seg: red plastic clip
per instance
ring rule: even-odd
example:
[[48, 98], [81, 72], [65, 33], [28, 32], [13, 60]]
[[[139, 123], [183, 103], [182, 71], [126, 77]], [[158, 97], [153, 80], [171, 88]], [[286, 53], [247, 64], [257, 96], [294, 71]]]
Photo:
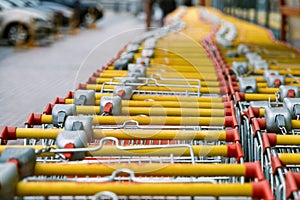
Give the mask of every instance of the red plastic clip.
[[289, 91], [288, 89], [287, 97], [292, 98], [296, 97], [295, 96], [295, 91], [291, 89]]
[[269, 182], [265, 180], [261, 181], [252, 183], [253, 192], [252, 195], [253, 198], [258, 199], [273, 200], [275, 199], [272, 193]]
[[[64, 155], [66, 159], [71, 160], [72, 156], [73, 156], [73, 152], [64, 152], [63, 155]], [[71, 143], [69, 143], [65, 145], [64, 148], [69, 149], [74, 149], [75, 147], [75, 145]]]
[[246, 172], [245, 177], [248, 178], [255, 178], [259, 180], [260, 181], [264, 180], [264, 176], [262, 171], [260, 162], [258, 161], [254, 162], [245, 163], [246, 168]]
[[274, 85], [275, 87], [279, 87], [281, 84], [281, 83], [280, 79], [275, 79], [274, 81]]
[[117, 93], [118, 96], [122, 98], [126, 95], [126, 92], [123, 90], [119, 90]]
[[104, 113], [109, 114], [111, 114], [113, 108], [113, 104], [109, 102], [110, 103], [106, 103], [104, 107]]

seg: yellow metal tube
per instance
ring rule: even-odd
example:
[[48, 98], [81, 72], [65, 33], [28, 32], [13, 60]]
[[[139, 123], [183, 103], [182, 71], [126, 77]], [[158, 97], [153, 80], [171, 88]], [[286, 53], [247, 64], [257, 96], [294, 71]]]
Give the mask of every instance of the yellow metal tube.
[[[197, 102], [177, 101], [146, 101], [139, 100], [141, 101], [135, 100], [122, 100], [122, 107], [159, 107], [159, 106], [167, 108], [213, 108], [218, 109], [216, 108], [223, 109], [224, 109], [224, 103], [214, 102], [201, 102], [195, 101]], [[72, 99], [66, 99], [65, 102], [65, 104], [74, 104], [74, 100]], [[95, 105], [99, 106], [100, 104], [100, 100], [96, 100], [95, 103]]]
[[[215, 72], [215, 68], [214, 68], [213, 64], [208, 64], [204, 65], [202, 64], [198, 66], [181, 66], [173, 65], [173, 66], [157, 64], [151, 64], [147, 69], [148, 72], [156, 73], [167, 72], [203, 72]], [[107, 70], [114, 70], [114, 68], [113, 66], [109, 66]]]
[[[202, 81], [218, 81], [218, 79], [215, 73], [189, 73], [185, 72], [181, 73], [180, 72], [174, 73], [166, 72], [168, 73], [159, 73], [161, 74], [163, 78], [178, 78], [185, 79], [183, 78], [194, 79], [198, 79]], [[100, 74], [100, 78], [108, 78], [119, 77], [123, 77], [127, 76], [127, 71], [109, 70], [109, 73], [108, 71], [104, 71]], [[148, 72], [147, 75], [147, 77], [151, 77], [153, 74], [154, 73]]]
[[155, 183], [107, 183], [87, 183], [65, 182], [18, 182], [16, 189], [16, 196], [79, 196], [94, 195], [103, 191], [110, 191], [118, 195], [126, 195], [130, 196], [135, 195], [172, 196], [239, 196], [247, 196], [251, 197], [253, 192], [252, 184], [248, 183], [242, 184], [232, 184], [228, 183], [224, 184], [196, 183], [163, 183], [159, 184]]
[[284, 165], [299, 165], [300, 163], [300, 154], [298, 153], [282, 153], [278, 154], [279, 158]]
[[258, 88], [258, 93], [269, 94], [274, 94], [279, 91], [279, 88]]
[[[181, 104], [186, 104], [186, 103], [190, 104], [192, 102], [199, 102], [212, 103], [214, 106], [216, 102], [217, 103], [222, 103], [222, 98], [218, 97], [200, 97], [182, 96], [175, 96], [151, 95], [145, 95], [133, 94], [131, 99], [133, 100], [140, 101], [145, 101], [146, 104], [148, 100], [149, 101], [168, 101], [177, 102]], [[95, 96], [96, 100], [98, 100], [102, 98], [104, 96], [111, 96], [113, 95], [109, 93], [105, 93], [101, 94], [102, 93], [96, 93]]]
[[[24, 145], [9, 145], [11, 146], [4, 145], [0, 145], [0, 153], [2, 153], [4, 149], [8, 147], [19, 148], [24, 148]], [[45, 148], [45, 146], [37, 145], [27, 145], [26, 147], [35, 149], [35, 151], [37, 151]], [[39, 156], [44, 157], [51, 157], [55, 156], [55, 153], [44, 152], [44, 153], [39, 154]], [[56, 148], [56, 146], [50, 146], [50, 148]]]
[[[287, 77], [285, 78], [285, 82], [286, 84], [299, 83], [300, 82], [300, 78], [295, 77], [297, 78], [291, 78]], [[258, 83], [260, 83], [265, 82], [265, 81], [264, 77], [257, 77], [254, 79], [256, 79]], [[267, 84], [265, 83], [264, 83], [265, 85]]]
[[[112, 129], [114, 130], [106, 129], [93, 129], [93, 135], [95, 139], [100, 139], [106, 137], [114, 137], [118, 139], [127, 140], [137, 139], [146, 140], [197, 140], [216, 141], [218, 140], [222, 141], [226, 140], [226, 132], [222, 130], [221, 131], [215, 130], [201, 131], [179, 130], [142, 130], [144, 131], [133, 129]], [[59, 132], [64, 129], [53, 129], [31, 128], [17, 128], [16, 133], [16, 137], [21, 139], [22, 138], [52, 139], [56, 139]]]
[[225, 118], [223, 117], [184, 117], [152, 116], [151, 117], [145, 116], [96, 116], [94, 117], [93, 118], [93, 124], [111, 125], [122, 124], [128, 120], [132, 120], [136, 121], [141, 125], [169, 125], [200, 126], [224, 126], [225, 124]]
[[275, 94], [260, 94], [254, 93], [256, 94], [245, 93], [245, 100], [248, 101], [260, 101], [267, 100], [271, 99], [269, 100], [274, 101], [276, 100], [276, 98]]
[[109, 164], [96, 164], [76, 163], [72, 164], [62, 163], [36, 163], [34, 171], [34, 175], [55, 176], [53, 175], [60, 176], [108, 176], [112, 174], [115, 170], [122, 169], [126, 168], [134, 172], [136, 176], [192, 176], [196, 177], [201, 176], [245, 176], [246, 172], [246, 167], [242, 164], [170, 164], [160, 164], [156, 163], [138, 164], [134, 163], [126, 164], [128, 163], [122, 164], [113, 163]]
[[[139, 90], [160, 91], [164, 91], [179, 92], [183, 92], [187, 91], [189, 92], [193, 92], [197, 93], [198, 92], [198, 88], [182, 87], [175, 87], [163, 86], [165, 87], [159, 86], [139, 86], [138, 89]], [[218, 87], [201, 87], [200, 89], [200, 93], [220, 93], [220, 88]]]
[[100, 106], [76, 106], [76, 113], [79, 114], [92, 115], [90, 114], [99, 115], [100, 113]]
[[[147, 100], [164, 101], [168, 101], [185, 102], [222, 102], [222, 98], [203, 97], [195, 97], [177, 96], [170, 96], [146, 95], [142, 95], [134, 94], [131, 99], [134, 100]], [[96, 97], [97, 99], [97, 96]]]
[[300, 129], [300, 120], [292, 120], [292, 128], [295, 129]]
[[56, 139], [56, 138], [58, 134], [62, 129], [50, 129], [32, 128], [17, 128], [16, 131], [16, 138], [27, 138], [44, 139], [44, 138], [51, 139]]
[[[165, 148], [166, 147], [145, 148], [145, 145], [139, 146], [140, 145], [130, 146], [123, 146], [130, 149], [119, 149], [115, 146], [109, 145], [105, 145], [99, 150], [86, 152], [87, 156], [168, 156], [172, 155], [177, 156], [191, 156], [191, 151], [190, 147], [184, 146]], [[195, 156], [210, 156], [208, 157], [216, 156], [220, 156], [227, 157], [227, 153], [228, 149], [227, 145], [209, 145], [201, 146], [191, 146], [193, 152]], [[25, 146], [30, 147], [36, 150], [40, 150], [46, 147], [45, 146], [36, 145], [32, 146]], [[54, 153], [42, 153], [38, 155], [44, 157], [54, 156]], [[5, 145], [0, 145], [0, 154], [7, 146]], [[24, 148], [24, 146], [18, 145], [12, 145], [9, 147], [20, 148]], [[87, 148], [93, 148], [98, 146], [90, 146]], [[55, 149], [57, 147], [53, 146], [51, 147]], [[135, 147], [135, 149], [132, 148]]]
[[[192, 117], [207, 116], [221, 116], [221, 117], [225, 116], [224, 109], [216, 109], [194, 108], [174, 108], [152, 107], [122, 107], [122, 114], [120, 115], [138, 115], [159, 116], [188, 116]], [[79, 114], [100, 114], [100, 106], [76, 106], [76, 113]]]
[[52, 115], [42, 115], [41, 118], [41, 122], [44, 124], [52, 124]]
[[[185, 146], [180, 147], [164, 148], [143, 148], [144, 146], [140, 146], [141, 148], [139, 149], [122, 150], [117, 148], [116, 146], [106, 145], [104, 145], [100, 150], [87, 152], [88, 157], [89, 156], [143, 156], [171, 156], [169, 155], [178, 156], [191, 156], [191, 152], [189, 147], [183, 147]], [[195, 156], [210, 156], [208, 157], [218, 156], [227, 157], [228, 153], [227, 155], [228, 147], [225, 145], [220, 145], [216, 146], [212, 145], [207, 145], [205, 146], [192, 146], [192, 149]], [[138, 145], [137, 145], [133, 147], [139, 147]], [[128, 146], [130, 147], [128, 148], [132, 147], [134, 146]]]
[[[199, 82], [197, 81], [189, 81], [189, 80], [178, 82], [180, 81], [172, 80], [161, 80], [157, 79], [157, 82], [157, 83], [162, 84], [174, 84], [179, 85], [177, 84], [192, 85], [199, 85]], [[201, 86], [204, 87], [219, 87], [220, 85], [221, 84], [217, 81], [201, 81]], [[110, 78], [96, 78], [96, 82], [97, 84], [101, 84], [109, 82], [118, 83], [119, 81], [119, 79], [116, 79], [112, 81]], [[151, 80], [149, 80], [149, 84], [154, 84], [155, 82]]]
[[153, 107], [122, 107], [122, 114], [125, 115], [138, 115], [143, 114], [141, 115], [156, 116], [188, 116], [192, 117], [209, 116], [214, 116], [223, 117], [225, 116], [224, 109], [217, 109], [191, 108], [173, 108]]
[[150, 60], [150, 63], [153, 64], [171, 65], [177, 65], [190, 66], [201, 65], [201, 63], [205, 65], [206, 64], [211, 64], [212, 62], [212, 61], [206, 58], [203, 59], [199, 58], [191, 58], [187, 59], [181, 58], [173, 58], [164, 57], [160, 58], [154, 58]]
[[[138, 90], [157, 91], [161, 91], [180, 92], [187, 92], [185, 91], [192, 92], [198, 92], [198, 88], [194, 87], [186, 87], [168, 86], [138, 86], [137, 88]], [[200, 87], [200, 93], [220, 93], [220, 88], [218, 87]], [[87, 90], [91, 90], [100, 91], [103, 87], [103, 85], [93, 84], [87, 84], [86, 87]], [[105, 85], [104, 88], [104, 90], [113, 90], [115, 87], [115, 85]]]
[[[96, 125], [111, 125], [122, 124], [128, 120], [132, 120], [136, 121], [141, 125], [169, 125], [200, 126], [224, 126], [225, 124], [225, 118], [223, 117], [181, 117], [175, 116], [171, 117], [165, 116], [150, 116], [152, 117], [146, 116], [94, 116], [93, 119], [93, 124]], [[51, 124], [52, 122], [52, 115], [42, 115], [41, 122], [44, 124]], [[297, 122], [296, 125], [298, 125]]]
[[201, 102], [195, 101], [197, 102], [177, 101], [147, 101], [127, 100], [122, 100], [122, 106], [127, 107], [160, 107], [158, 106], [169, 108], [169, 107], [178, 108], [215, 108], [224, 109], [224, 103], [214, 102]]
[[[283, 75], [287, 75], [291, 74], [295, 76], [300, 76], [300, 71], [298, 70], [283, 70], [282, 69], [278, 70], [279, 72], [279, 74]], [[257, 75], [263, 75], [264, 71], [265, 70], [257, 70], [259, 71], [255, 71], [254, 74]]]
[[219, 140], [221, 141], [225, 141], [226, 139], [226, 132], [222, 130], [220, 131], [215, 130], [201, 131], [178, 130], [147, 130], [125, 129], [112, 130], [106, 129], [94, 129], [94, 137], [98, 139], [100, 139], [106, 137], [114, 137], [119, 139], [128, 140], [136, 139], [147, 140], [196, 140], [215, 141]]
[[276, 135], [277, 145], [300, 145], [300, 135]]

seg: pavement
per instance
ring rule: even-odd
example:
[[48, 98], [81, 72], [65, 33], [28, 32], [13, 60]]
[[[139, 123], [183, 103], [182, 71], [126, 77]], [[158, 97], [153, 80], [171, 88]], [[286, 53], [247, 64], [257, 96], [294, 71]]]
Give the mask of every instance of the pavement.
[[82, 29], [75, 35], [65, 35], [60, 39], [48, 45], [26, 49], [10, 47], [4, 45], [0, 46], [0, 131], [3, 126], [14, 126], [23, 127], [26, 120], [30, 113], [42, 113], [46, 105], [53, 102], [56, 97], [65, 97], [68, 91], [74, 91], [80, 82], [85, 82], [92, 73], [105, 64], [127, 43], [145, 32], [145, 26], [144, 22], [128, 14], [115, 14], [108, 11], [104, 18], [98, 22], [96, 29]]

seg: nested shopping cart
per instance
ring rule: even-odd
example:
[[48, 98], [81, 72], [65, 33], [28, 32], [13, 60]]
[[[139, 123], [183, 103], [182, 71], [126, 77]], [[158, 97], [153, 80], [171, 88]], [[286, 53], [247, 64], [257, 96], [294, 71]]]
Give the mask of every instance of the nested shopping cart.
[[[93, 73], [86, 83], [80, 83], [75, 91], [70, 91], [64, 98], [58, 97], [53, 102], [47, 105], [41, 114], [31, 113], [25, 123], [25, 127], [3, 127], [0, 133], [0, 199], [22, 198], [27, 199], [274, 199], [273, 193], [277, 199], [288, 198], [298, 198], [298, 136], [300, 109], [298, 96], [299, 76], [298, 70], [299, 54], [287, 47], [270, 39], [267, 31], [250, 24], [236, 20], [210, 9], [179, 8], [166, 19], [167, 24], [163, 28], [150, 32], [131, 42], [121, 49], [113, 59]], [[259, 31], [260, 37], [254, 37]]]
[[[263, 149], [262, 161], [265, 168], [265, 177], [270, 180], [271, 186], [275, 193], [277, 198], [282, 198], [284, 199], [289, 198], [298, 199], [298, 190], [295, 190], [295, 182], [296, 184], [298, 179], [297, 172], [298, 174], [300, 169], [299, 166], [299, 135], [297, 134], [297, 130], [295, 130], [295, 134], [291, 135], [281, 135], [273, 133], [265, 133], [262, 135]], [[290, 191], [293, 187], [292, 192]]]

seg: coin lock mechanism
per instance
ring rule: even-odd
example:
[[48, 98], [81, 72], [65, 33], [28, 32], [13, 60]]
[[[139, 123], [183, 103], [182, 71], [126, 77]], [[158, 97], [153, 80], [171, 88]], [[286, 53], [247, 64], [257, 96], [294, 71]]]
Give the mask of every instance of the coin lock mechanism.
[[255, 78], [239, 78], [239, 90], [240, 92], [249, 93], [257, 93], [257, 82]]
[[142, 57], [144, 58], [137, 58], [136, 60], [136, 64], [138, 64], [148, 67], [150, 64], [150, 59], [148, 58]]
[[257, 60], [254, 59], [252, 62], [253, 62], [254, 70], [254, 71], [263, 70], [267, 70], [269, 69], [269, 65], [266, 60], [259, 59]]
[[52, 122], [54, 126], [59, 127], [63, 127], [64, 124], [67, 117], [70, 116], [75, 115], [76, 108], [75, 104], [57, 104], [53, 107], [52, 112]]
[[121, 115], [122, 113], [122, 101], [121, 97], [117, 96], [111, 96], [113, 97], [107, 96], [105, 96], [101, 98], [100, 103], [100, 114], [103, 115], [115, 115], [113, 116]]
[[275, 87], [280, 87], [280, 86], [285, 84], [285, 76], [279, 75], [272, 75], [274, 76], [270, 75], [272, 76], [267, 77], [267, 81], [268, 87], [274, 88]]
[[128, 67], [128, 77], [146, 77], [147, 70], [145, 69], [148, 69], [144, 66], [140, 64], [129, 64]]
[[[77, 148], [85, 148], [88, 146], [88, 142], [87, 135], [84, 130], [71, 131], [67, 130], [63, 130], [57, 135], [56, 140], [56, 144], [58, 149], [73, 149], [75, 150]], [[66, 152], [62, 153], [66, 159], [71, 160], [80, 160], [84, 159], [85, 155], [85, 152]]]
[[255, 52], [248, 52], [245, 54], [245, 58], [246, 57], [248, 61], [251, 66], [254, 66], [254, 62], [257, 61], [262, 60], [261, 56], [259, 55]]
[[95, 105], [95, 91], [93, 90], [76, 90], [74, 93], [74, 104], [77, 105]]
[[92, 117], [90, 116], [85, 116], [79, 115], [81, 116], [68, 116], [65, 122], [65, 124], [64, 129], [70, 131], [84, 130], [87, 136], [88, 143], [89, 142], [91, 142], [93, 138], [92, 120]]
[[300, 118], [300, 98], [284, 98], [283, 102], [284, 106], [285, 107], [289, 110], [292, 115], [292, 119], [294, 119], [299, 120]]
[[10, 200], [14, 199], [17, 184], [19, 180], [19, 179], [17, 166], [15, 164], [10, 162], [5, 162], [7, 163], [0, 163], [0, 186], [1, 184], [0, 191], [0, 199], [3, 200]]
[[279, 87], [280, 99], [282, 101], [286, 98], [294, 98], [299, 97], [299, 88], [296, 86], [290, 86], [282, 85]]
[[285, 107], [267, 107], [265, 110], [265, 114], [264, 116], [266, 120], [266, 126], [267, 132], [272, 133], [285, 134], [289, 133], [292, 129], [291, 120], [292, 120], [290, 111]]
[[278, 76], [279, 75], [279, 71], [277, 70], [265, 70], [263, 76], [264, 76], [264, 80], [267, 81], [268, 77], [273, 76]]
[[130, 100], [133, 93], [133, 87], [131, 86], [115, 86], [113, 93], [114, 96], [118, 96], [123, 100]]
[[18, 168], [18, 173], [20, 178], [23, 178], [34, 175], [34, 171], [36, 162], [36, 157], [35, 150], [32, 148], [27, 147], [19, 148], [15, 148], [7, 146], [9, 147], [5, 148], [1, 154], [0, 159], [0, 163], [11, 162], [17, 164]]
[[248, 66], [247, 62], [239, 62], [235, 61], [232, 63], [232, 67], [233, 69], [237, 74], [239, 76], [245, 75], [248, 71]]

